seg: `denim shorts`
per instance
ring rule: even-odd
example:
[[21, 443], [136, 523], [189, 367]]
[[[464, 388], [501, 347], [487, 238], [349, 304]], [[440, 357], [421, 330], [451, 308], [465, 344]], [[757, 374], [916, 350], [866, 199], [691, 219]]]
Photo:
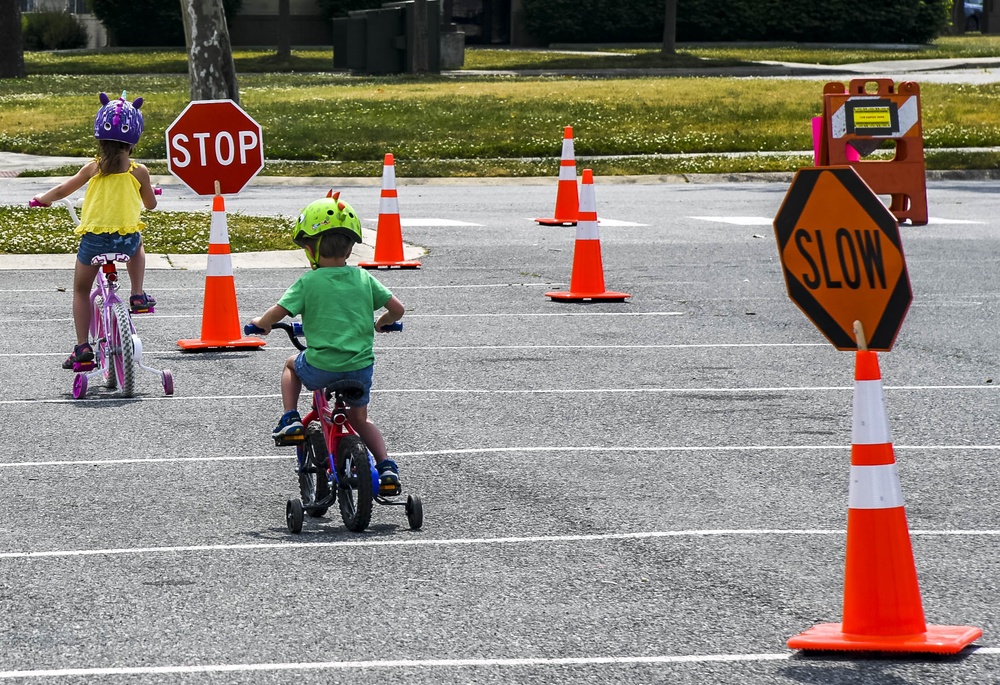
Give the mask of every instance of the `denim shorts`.
[[77, 255], [77, 259], [81, 264], [90, 265], [93, 258], [97, 255], [105, 253], [123, 253], [131, 257], [135, 254], [142, 242], [141, 233], [136, 232], [124, 235], [117, 233], [86, 233], [82, 235]]
[[355, 380], [361, 382], [364, 387], [364, 393], [362, 398], [351, 403], [351, 406], [358, 407], [369, 405], [373, 374], [373, 365], [357, 370], [345, 372], [334, 372], [318, 369], [310, 365], [305, 359], [305, 352], [301, 352], [296, 359], [294, 365], [297, 376], [307, 389], [314, 390], [322, 388], [332, 382], [339, 380]]

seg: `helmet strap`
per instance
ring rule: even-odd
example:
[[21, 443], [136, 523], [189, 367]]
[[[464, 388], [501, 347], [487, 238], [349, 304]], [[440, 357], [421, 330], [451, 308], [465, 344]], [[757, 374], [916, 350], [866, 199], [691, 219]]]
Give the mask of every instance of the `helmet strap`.
[[320, 245], [322, 238], [322, 232], [316, 239], [315, 244], [310, 248], [307, 244], [305, 251], [312, 270], [319, 268], [319, 261]]

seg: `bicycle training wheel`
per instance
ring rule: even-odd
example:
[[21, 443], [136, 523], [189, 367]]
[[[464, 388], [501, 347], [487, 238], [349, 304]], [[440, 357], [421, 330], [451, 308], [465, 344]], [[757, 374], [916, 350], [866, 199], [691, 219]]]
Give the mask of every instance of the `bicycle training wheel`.
[[341, 439], [338, 449], [337, 462], [343, 470], [340, 476], [340, 485], [339, 494], [341, 515], [345, 526], [354, 533], [364, 531], [370, 523], [373, 503], [373, 489], [367, 448], [359, 436], [350, 435]]
[[409, 495], [406, 502], [405, 511], [410, 528], [414, 530], [418, 530], [422, 527], [423, 521], [423, 513], [422, 502], [419, 496], [415, 495]]
[[132, 397], [134, 393], [134, 344], [128, 311], [123, 303], [117, 301], [112, 307], [113, 330], [109, 331], [110, 336], [109, 343], [113, 370], [124, 397]]
[[286, 505], [286, 524], [290, 533], [295, 534], [301, 533], [304, 518], [303, 515], [303, 504], [298, 498], [287, 500]]
[[[328, 465], [328, 454], [321, 426], [315, 421], [308, 428], [305, 442], [302, 448], [305, 453], [298, 473], [300, 492], [303, 502], [311, 504], [326, 498], [329, 494], [329, 485], [327, 473]], [[308, 515], [317, 518], [324, 516], [327, 512], [327, 507], [316, 509], [308, 509]]]

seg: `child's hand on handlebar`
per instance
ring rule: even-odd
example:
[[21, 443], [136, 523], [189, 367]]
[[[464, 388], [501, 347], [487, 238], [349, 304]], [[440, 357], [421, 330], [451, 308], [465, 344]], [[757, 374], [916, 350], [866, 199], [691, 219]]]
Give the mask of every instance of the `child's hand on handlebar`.
[[29, 207], [49, 207], [52, 205], [43, 202], [38, 199], [41, 196], [36, 196], [29, 201]]
[[375, 330], [378, 332], [386, 333], [391, 331], [392, 329], [386, 327], [391, 327], [396, 321], [390, 316], [392, 315], [384, 314], [375, 321]]
[[262, 335], [268, 335], [271, 330], [271, 326], [263, 326], [260, 322], [262, 317], [258, 317], [251, 320], [249, 323], [259, 329], [259, 332], [255, 332], [255, 334]]

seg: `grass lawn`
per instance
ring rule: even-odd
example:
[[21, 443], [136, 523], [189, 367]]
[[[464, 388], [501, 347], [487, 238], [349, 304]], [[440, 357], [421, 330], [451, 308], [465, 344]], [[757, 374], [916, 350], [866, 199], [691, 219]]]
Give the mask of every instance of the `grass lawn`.
[[[384, 153], [393, 152], [400, 176], [555, 176], [564, 126], [573, 125], [578, 165], [592, 168], [599, 175], [789, 171], [811, 163], [810, 118], [821, 112], [823, 81], [739, 79], [696, 76], [706, 67], [768, 60], [832, 64], [914, 58], [1000, 56], [1000, 36], [945, 37], [928, 46], [884, 50], [772, 45], [690, 45], [668, 58], [651, 49], [605, 49], [581, 54], [551, 51], [467, 49], [465, 69], [611, 69], [629, 66], [681, 68], [692, 75], [677, 77], [594, 77], [426, 76], [363, 77], [332, 72], [332, 50], [295, 51], [288, 63], [278, 63], [272, 51], [236, 51], [241, 105], [264, 127], [266, 175], [378, 177]], [[147, 161], [153, 173], [167, 174], [164, 131], [189, 101], [186, 55], [180, 50], [26, 52], [28, 78], [0, 80], [0, 150], [44, 155], [85, 156], [93, 155], [92, 123], [99, 91], [144, 97], [146, 131], [134, 156]], [[924, 138], [929, 169], [996, 169], [1000, 154], [943, 149], [1000, 146], [1000, 84], [976, 85], [921, 85]], [[149, 250], [169, 252], [201, 251], [205, 243], [200, 220], [156, 211], [150, 221], [168, 220], [178, 233], [151, 225]], [[236, 217], [230, 227], [234, 251], [288, 247], [282, 222], [252, 218], [242, 227]], [[7, 236], [26, 221], [36, 222], [46, 211], [23, 215], [21, 208], [0, 208], [0, 235]], [[69, 250], [76, 240], [50, 232], [42, 241], [45, 250]], [[0, 252], [26, 250], [11, 237], [0, 237]], [[43, 173], [62, 175], [76, 172], [75, 166]], [[785, 152], [778, 156], [753, 153]]]

